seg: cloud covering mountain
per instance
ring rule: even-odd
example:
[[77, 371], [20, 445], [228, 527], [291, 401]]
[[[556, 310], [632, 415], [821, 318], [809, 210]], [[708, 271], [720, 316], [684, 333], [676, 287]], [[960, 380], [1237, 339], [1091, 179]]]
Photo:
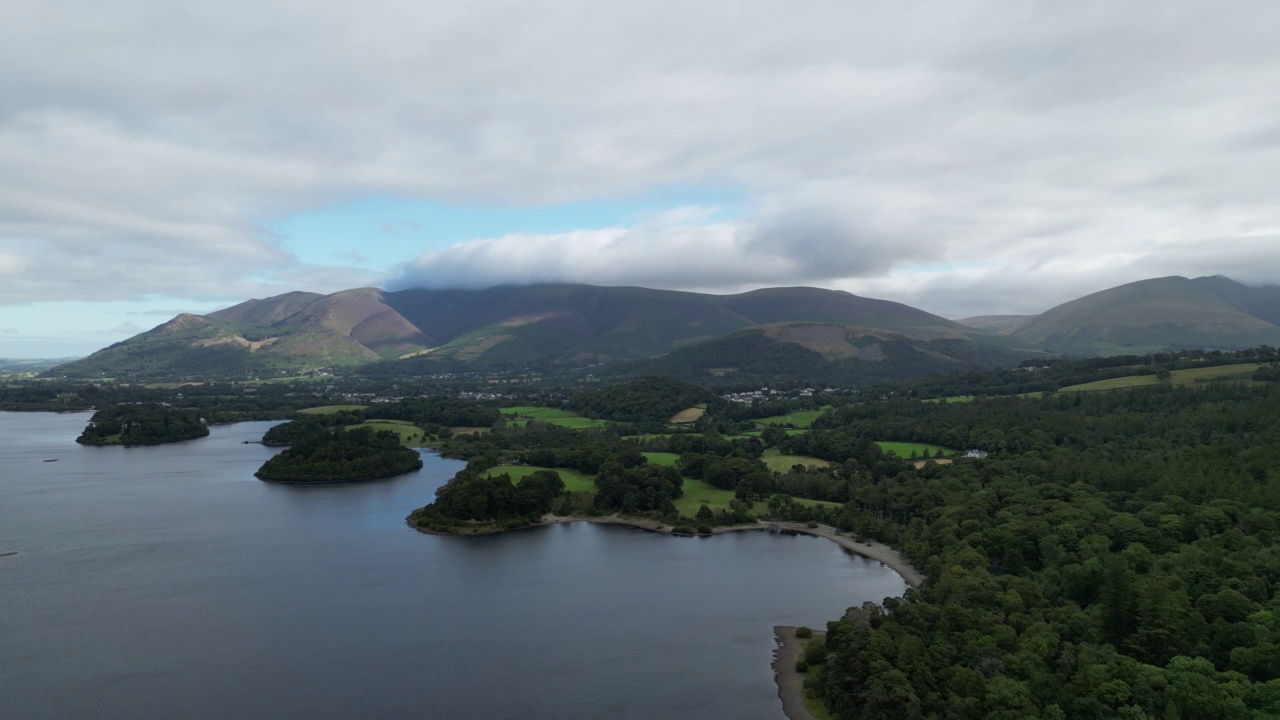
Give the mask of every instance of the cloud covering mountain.
[[[945, 315], [1036, 311], [1086, 292], [1153, 275], [1222, 273], [1247, 281], [1280, 281], [1280, 211], [1272, 191], [1280, 166], [1280, 100], [1273, 83], [1280, 66], [1280, 8], [1268, 2], [1124, 4], [1035, 2], [753, 3], [480, 2], [441, 8], [391, 2], [119, 2], [106, 9], [80, 1], [14, 1], [0, 30], [0, 304], [153, 299], [208, 302], [301, 289], [325, 292], [376, 282], [468, 286], [526, 280], [605, 282], [728, 290], [784, 283], [821, 285], [908, 302]], [[402, 268], [344, 263], [316, 250], [313, 237], [279, 237], [271, 224], [360, 197], [510, 207], [627, 197], [670, 186], [737, 188], [742, 199], [725, 214], [689, 207], [642, 220], [485, 236], [441, 248], [418, 237], [353, 236], [353, 247], [392, 243], [413, 262]]]

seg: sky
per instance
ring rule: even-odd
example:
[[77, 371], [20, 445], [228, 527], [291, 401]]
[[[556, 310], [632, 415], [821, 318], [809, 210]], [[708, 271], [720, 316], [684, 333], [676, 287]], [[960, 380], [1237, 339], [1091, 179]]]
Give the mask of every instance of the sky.
[[904, 302], [947, 317], [1035, 313], [1084, 294], [1152, 276], [1224, 274], [1247, 283], [1280, 283], [1280, 5], [1273, 2], [952, 1], [538, 2], [281, 1], [7, 0], [0, 30], [0, 358], [84, 355], [185, 312], [201, 312], [294, 290], [329, 292], [355, 287], [470, 287], [556, 281], [729, 292], [774, 285], [819, 286]]

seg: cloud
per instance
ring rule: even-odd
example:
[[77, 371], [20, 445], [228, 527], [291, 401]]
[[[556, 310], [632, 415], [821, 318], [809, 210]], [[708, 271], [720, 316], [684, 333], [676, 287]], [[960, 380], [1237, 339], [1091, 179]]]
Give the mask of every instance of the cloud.
[[757, 221], [708, 223], [706, 210], [686, 207], [634, 227], [540, 234], [516, 234], [465, 243], [424, 254], [386, 283], [391, 290], [407, 287], [486, 287], [494, 285], [569, 282], [610, 285], [638, 285], [661, 288], [719, 288], [802, 282], [816, 282], [878, 273], [911, 255], [912, 243], [890, 242], [859, 230], [850, 220], [815, 210], [776, 216]]
[[[107, 11], [90, 3], [19, 1], [7, 4], [0, 52], [0, 303], [151, 296], [234, 300], [297, 288], [321, 291], [370, 284], [380, 275], [358, 268], [306, 262], [263, 228], [272, 220], [353, 198], [378, 196], [498, 206], [550, 204], [638, 194], [671, 184], [732, 186], [748, 198], [745, 219], [662, 220], [631, 226], [488, 238], [425, 254], [395, 280], [430, 284], [568, 280], [726, 289], [746, 284], [827, 284], [920, 299], [938, 308], [1041, 308], [1082, 288], [1160, 274], [1223, 271], [1257, 281], [1280, 281], [1280, 206], [1274, 202], [1274, 178], [1280, 175], [1279, 6], [1262, 0], [1233, 3], [1231, 10], [1187, 0], [1145, 4], [1027, 2], [1014, 12], [1006, 2], [788, 3], [775, 0], [729, 9], [717, 3], [477, 2], [442, 8], [375, 0], [366, 3], [190, 2], [179, 13], [148, 0], [120, 0]], [[368, 243], [402, 241], [390, 233], [351, 242]]]

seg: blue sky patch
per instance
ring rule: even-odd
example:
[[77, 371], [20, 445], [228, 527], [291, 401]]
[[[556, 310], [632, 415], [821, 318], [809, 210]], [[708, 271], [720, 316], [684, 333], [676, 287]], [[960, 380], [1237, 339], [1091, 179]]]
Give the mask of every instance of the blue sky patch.
[[262, 226], [304, 262], [384, 270], [412, 260], [424, 252], [438, 250], [469, 240], [497, 237], [513, 233], [557, 233], [577, 230], [632, 226], [668, 211], [688, 206], [715, 207], [714, 220], [737, 218], [742, 212], [742, 192], [728, 187], [679, 186], [656, 189], [645, 194], [622, 198], [602, 198], [552, 205], [513, 207], [493, 207], [481, 205], [457, 205], [384, 197], [373, 197], [354, 200], [302, 213]]

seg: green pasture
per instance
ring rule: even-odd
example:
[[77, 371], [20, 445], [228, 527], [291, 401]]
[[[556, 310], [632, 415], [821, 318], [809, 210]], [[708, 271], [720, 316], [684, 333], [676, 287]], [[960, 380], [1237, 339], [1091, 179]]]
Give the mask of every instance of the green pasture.
[[[1252, 381], [1252, 376], [1259, 367], [1256, 363], [1181, 369], [1172, 371], [1169, 382], [1178, 386], [1191, 386], [1197, 383], [1216, 381]], [[1124, 389], [1155, 385], [1159, 383], [1155, 375], [1136, 375], [1109, 379], [1062, 388], [1059, 392], [1086, 392]]]
[[794, 411], [788, 414], [756, 419], [755, 422], [759, 424], [770, 425], [790, 425], [796, 428], [809, 428], [815, 420], [825, 412], [829, 407], [817, 410]]
[[800, 505], [808, 507], [840, 507], [840, 503], [793, 497], [794, 502]]
[[[736, 439], [746, 437], [753, 437], [757, 439], [761, 437], [762, 431], [756, 430], [752, 430], [741, 435], [727, 436], [729, 435], [723, 436], [727, 439]], [[784, 431], [790, 436], [804, 434], [811, 431], [808, 429], [798, 429], [790, 428]]]
[[535, 466], [513, 465], [492, 467], [486, 473], [486, 478], [505, 473], [509, 474], [513, 482], [517, 482], [521, 479], [540, 470], [555, 470], [564, 482], [567, 492], [596, 492], [594, 477], [573, 469], [565, 468], [548, 468]]
[[531, 406], [512, 406], [499, 409], [502, 414], [561, 426], [573, 429], [580, 429], [600, 427], [606, 425], [604, 421], [587, 418], [581, 416], [571, 411], [554, 408]]
[[422, 444], [421, 436], [424, 432], [417, 427], [401, 421], [369, 421], [355, 427], [366, 427], [376, 431], [381, 431], [385, 430], [394, 432], [400, 436], [400, 442], [405, 445], [417, 445]]
[[665, 466], [674, 466], [680, 456], [676, 453], [662, 452], [644, 452], [643, 454], [647, 459], [650, 464]]
[[974, 396], [948, 396], [950, 397], [924, 399], [922, 402], [929, 403], [965, 403], [974, 401]]
[[368, 406], [355, 404], [338, 404], [315, 407], [299, 410], [299, 414], [333, 414], [342, 411], [351, 411], [364, 410]]
[[711, 487], [701, 480], [689, 478], [685, 478], [683, 482], [683, 493], [681, 497], [674, 500], [674, 504], [680, 514], [686, 517], [693, 518], [704, 503], [711, 509], [728, 509], [730, 503], [734, 498], [734, 492], [730, 490], [723, 490]]
[[810, 467], [828, 467], [830, 462], [809, 456], [779, 454], [777, 450], [767, 450], [760, 459], [773, 471], [786, 472], [793, 466], [798, 464]]
[[927, 449], [931, 457], [936, 457], [940, 450], [946, 455], [955, 455], [958, 451], [940, 446], [926, 443], [894, 442], [890, 441], [876, 441], [877, 445], [885, 452], [892, 453], [903, 459], [909, 459], [914, 451], [920, 457]]

